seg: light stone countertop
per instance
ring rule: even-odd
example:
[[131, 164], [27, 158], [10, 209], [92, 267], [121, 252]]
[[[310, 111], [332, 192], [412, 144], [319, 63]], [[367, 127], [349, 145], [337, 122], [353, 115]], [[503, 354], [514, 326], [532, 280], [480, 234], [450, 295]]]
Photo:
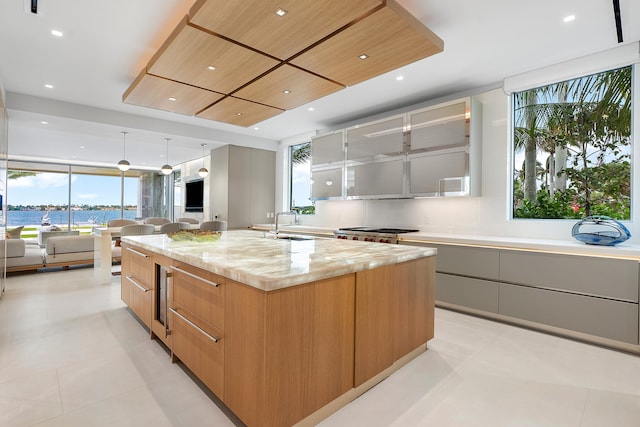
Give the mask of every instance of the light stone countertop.
[[418, 243], [428, 244], [433, 243], [453, 244], [477, 246], [510, 249], [538, 251], [562, 254], [595, 256], [600, 257], [633, 259], [640, 261], [640, 246], [624, 242], [615, 246], [588, 245], [574, 239], [568, 240], [560, 240], [525, 238], [502, 236], [492, 236], [463, 234], [424, 232], [415, 232], [401, 235], [398, 242], [405, 244]]
[[[588, 245], [569, 237], [565, 239], [541, 239], [522, 237], [482, 235], [467, 233], [441, 233], [430, 231], [421, 231], [399, 235], [399, 243], [404, 244], [423, 244], [435, 243], [465, 245], [509, 249], [538, 251], [551, 253], [594, 256], [602, 257], [632, 259], [640, 261], [640, 245], [624, 242], [615, 246], [608, 246]], [[281, 231], [295, 233], [302, 232], [328, 233], [335, 228], [305, 225], [282, 225]], [[273, 224], [255, 224], [254, 229], [266, 229], [273, 228]], [[409, 226], [403, 226], [400, 228], [412, 228]]]
[[436, 255], [436, 250], [432, 248], [344, 240], [329, 238], [316, 238], [308, 240], [295, 241], [276, 239], [260, 231], [246, 230], [223, 231], [220, 240], [209, 243], [183, 242], [174, 242], [164, 234], [141, 236], [123, 236], [122, 241], [189, 264], [265, 291], [270, 291], [359, 271]]

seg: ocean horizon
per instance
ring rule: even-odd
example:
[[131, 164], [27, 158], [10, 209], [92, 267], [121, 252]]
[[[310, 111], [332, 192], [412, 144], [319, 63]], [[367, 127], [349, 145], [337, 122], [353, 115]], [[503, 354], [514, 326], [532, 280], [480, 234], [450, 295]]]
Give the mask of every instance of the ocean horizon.
[[[8, 227], [35, 225], [38, 226], [42, 225], [42, 219], [45, 214], [48, 214], [50, 225], [67, 225], [69, 222], [69, 211], [20, 211], [12, 210], [10, 211], [5, 211]], [[112, 219], [117, 219], [121, 218], [121, 212], [118, 208], [117, 210], [76, 210], [71, 212], [71, 225], [96, 224], [103, 224]], [[124, 210], [124, 219], [136, 219], [137, 210]]]

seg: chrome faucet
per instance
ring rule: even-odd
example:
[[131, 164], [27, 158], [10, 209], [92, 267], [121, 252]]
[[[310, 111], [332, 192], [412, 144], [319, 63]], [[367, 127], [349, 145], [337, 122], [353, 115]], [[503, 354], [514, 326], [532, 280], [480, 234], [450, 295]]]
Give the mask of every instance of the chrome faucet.
[[286, 211], [284, 212], [279, 212], [275, 214], [275, 221], [274, 238], [277, 239], [278, 237], [279, 228], [279, 224], [278, 220], [280, 215], [294, 215], [294, 224], [298, 223], [297, 215], [299, 214], [295, 211]]

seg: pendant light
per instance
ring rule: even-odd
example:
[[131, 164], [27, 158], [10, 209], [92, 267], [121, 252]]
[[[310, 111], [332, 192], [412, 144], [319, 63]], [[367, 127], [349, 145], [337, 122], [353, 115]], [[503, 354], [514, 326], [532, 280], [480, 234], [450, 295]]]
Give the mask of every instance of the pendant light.
[[117, 165], [118, 169], [124, 172], [130, 169], [130, 165], [129, 161], [126, 160], [126, 135], [129, 133], [125, 131], [120, 131], [123, 135], [123, 160], [120, 160]]
[[202, 153], [203, 151], [202, 159], [203, 167], [198, 170], [198, 175], [203, 178], [207, 176], [209, 172], [204, 166], [204, 147], [208, 144], [203, 143], [201, 144], [202, 148]]
[[162, 174], [167, 175], [171, 174], [173, 171], [172, 165], [168, 164], [169, 160], [168, 151], [169, 153], [169, 144], [170, 138], [165, 138], [166, 144], [166, 156], [167, 164], [163, 165], [161, 169]]

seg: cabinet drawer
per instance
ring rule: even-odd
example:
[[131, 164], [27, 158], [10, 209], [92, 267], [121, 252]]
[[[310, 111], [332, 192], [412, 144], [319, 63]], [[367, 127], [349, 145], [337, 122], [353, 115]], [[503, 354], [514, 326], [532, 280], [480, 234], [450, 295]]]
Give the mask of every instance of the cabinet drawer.
[[615, 299], [632, 302], [638, 302], [638, 262], [633, 260], [617, 259], [520, 251], [502, 250], [500, 254], [500, 280], [506, 282], [562, 290], [577, 293]]
[[170, 309], [172, 344], [173, 355], [178, 358], [213, 392], [221, 399], [224, 399], [224, 344], [221, 331], [211, 327], [202, 328], [178, 310]]
[[493, 313], [498, 313], [499, 291], [499, 283], [484, 280], [439, 273], [436, 273], [436, 288], [435, 293], [436, 301], [449, 303]]
[[436, 271], [443, 273], [449, 273], [480, 278], [497, 280], [499, 275], [499, 253], [498, 249], [461, 246], [435, 244], [433, 245], [429, 244], [437, 249], [436, 266]]
[[122, 263], [123, 267], [122, 276], [130, 276], [136, 279], [137, 282], [145, 286], [153, 289], [154, 277], [154, 270], [152, 254], [143, 249], [137, 247], [133, 247], [129, 245], [123, 244], [122, 247]]
[[638, 304], [599, 298], [515, 285], [501, 284], [499, 296], [500, 314], [593, 335], [638, 345]]
[[154, 295], [153, 289], [144, 284], [140, 283], [136, 278], [129, 275], [129, 276], [122, 277], [123, 286], [128, 287], [129, 291], [129, 307], [149, 328], [151, 327], [152, 311]]
[[200, 323], [204, 323], [224, 330], [224, 278], [211, 273], [181, 264], [177, 264], [171, 267], [172, 280], [171, 284], [172, 300], [172, 307], [188, 313], [190, 318], [194, 318]]

